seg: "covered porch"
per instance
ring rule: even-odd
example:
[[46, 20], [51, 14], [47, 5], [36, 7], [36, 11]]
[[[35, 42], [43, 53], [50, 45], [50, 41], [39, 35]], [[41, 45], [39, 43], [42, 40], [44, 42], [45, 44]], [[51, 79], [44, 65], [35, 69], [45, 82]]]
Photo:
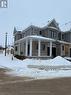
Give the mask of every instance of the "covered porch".
[[44, 57], [43, 58], [49, 57], [47, 58], [52, 58], [53, 54], [52, 54], [54, 49], [55, 49], [54, 45], [52, 44], [56, 41], [54, 39], [42, 37], [40, 36], [30, 36], [28, 37], [27, 37], [23, 40], [22, 40], [24, 43], [25, 44], [23, 48], [24, 48], [24, 55], [27, 57], [35, 57], [33, 58], [38, 57], [36, 58], [42, 57], [40, 58]]

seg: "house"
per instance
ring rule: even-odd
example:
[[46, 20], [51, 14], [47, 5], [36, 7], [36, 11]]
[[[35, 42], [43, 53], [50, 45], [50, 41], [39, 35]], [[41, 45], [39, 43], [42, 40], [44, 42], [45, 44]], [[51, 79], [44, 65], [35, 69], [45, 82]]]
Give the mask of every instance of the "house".
[[5, 48], [0, 45], [0, 54], [3, 53], [4, 49]]
[[15, 27], [14, 30], [14, 50], [15, 48], [14, 53], [14, 55], [29, 57], [48, 57], [46, 58], [51, 57], [62, 56], [66, 56], [71, 57], [71, 29], [70, 31], [66, 31], [64, 32], [60, 30], [62, 29], [60, 29], [58, 24], [55, 20], [54, 18], [53, 20], [49, 22], [47, 26], [41, 28], [36, 26], [34, 26], [32, 25], [25, 29], [26, 30], [21, 31], [17, 31]]
[[6, 50], [7, 54], [14, 54], [14, 50], [13, 46], [11, 46], [9, 45]]

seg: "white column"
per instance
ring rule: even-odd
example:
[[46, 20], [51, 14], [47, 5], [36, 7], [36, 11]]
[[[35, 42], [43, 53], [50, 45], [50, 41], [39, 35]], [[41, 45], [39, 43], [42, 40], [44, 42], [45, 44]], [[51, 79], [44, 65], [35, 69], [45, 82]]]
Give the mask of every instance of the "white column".
[[26, 49], [25, 54], [27, 57], [28, 49], [28, 40], [26, 40]]
[[62, 55], [62, 43], [61, 45], [61, 57]]
[[32, 56], [32, 39], [30, 39], [30, 56]]
[[19, 54], [20, 56], [21, 47], [19, 42]]
[[52, 57], [52, 42], [50, 42], [50, 57]]
[[40, 56], [41, 44], [39, 39], [38, 44], [38, 56]]

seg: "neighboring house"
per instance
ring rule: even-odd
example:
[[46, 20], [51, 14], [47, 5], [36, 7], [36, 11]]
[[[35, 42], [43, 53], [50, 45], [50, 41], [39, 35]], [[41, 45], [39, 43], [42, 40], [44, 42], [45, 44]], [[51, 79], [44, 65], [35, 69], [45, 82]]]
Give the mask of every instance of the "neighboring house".
[[4, 47], [0, 46], [0, 53], [3, 53], [4, 49]]
[[52, 21], [50, 21], [48, 25], [42, 28], [37, 27], [32, 25], [25, 29], [26, 30], [21, 31], [17, 31], [15, 27], [14, 30], [14, 50], [15, 48], [14, 52], [14, 55], [29, 57], [48, 57], [63, 56], [70, 56], [71, 58], [71, 31], [67, 31], [65, 32], [61, 31], [58, 24], [55, 20], [54, 18]]
[[14, 47], [12, 46], [8, 46], [6, 50], [7, 54], [14, 54]]

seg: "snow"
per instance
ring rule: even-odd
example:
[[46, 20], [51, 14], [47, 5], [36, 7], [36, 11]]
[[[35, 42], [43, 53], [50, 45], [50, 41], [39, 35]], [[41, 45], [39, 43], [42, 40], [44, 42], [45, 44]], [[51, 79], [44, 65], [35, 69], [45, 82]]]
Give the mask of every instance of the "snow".
[[59, 42], [65, 44], [71, 44], [71, 43], [65, 41], [57, 40]]
[[71, 63], [71, 62], [70, 62], [63, 58], [59, 56], [58, 56], [53, 59], [52, 60], [51, 64], [54, 65], [70, 65]]
[[63, 57], [66, 59], [71, 61], [71, 57]]
[[56, 41], [53, 39], [44, 37], [35, 35], [30, 35], [32, 36], [28, 36], [28, 37], [36, 39], [45, 40], [52, 41]]
[[42, 40], [49, 41], [53, 41], [53, 42], [57, 40], [49, 38], [47, 38], [42, 36], [34, 35], [30, 35], [32, 36], [28, 36], [23, 38], [16, 41], [17, 42], [24, 41], [22, 40], [31, 38], [37, 40]]
[[47, 27], [53, 29], [58, 30], [58, 28], [53, 27], [49, 26]]
[[43, 79], [48, 78], [46, 79], [50, 78], [63, 77], [71, 77], [71, 62], [70, 62], [67, 60], [59, 56], [58, 56], [53, 59], [46, 60], [42, 60], [38, 59], [40, 60], [34, 59], [26, 59], [22, 61], [15, 58], [12, 60], [12, 55], [10, 55], [4, 56], [4, 54], [0, 54], [0, 68], [7, 68], [13, 70], [5, 73], [8, 74], [9, 74], [13, 76], [19, 76], [26, 77], [24, 76], [31, 77], [32, 77], [36, 79]]

